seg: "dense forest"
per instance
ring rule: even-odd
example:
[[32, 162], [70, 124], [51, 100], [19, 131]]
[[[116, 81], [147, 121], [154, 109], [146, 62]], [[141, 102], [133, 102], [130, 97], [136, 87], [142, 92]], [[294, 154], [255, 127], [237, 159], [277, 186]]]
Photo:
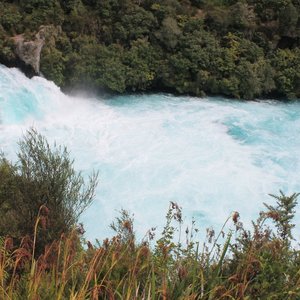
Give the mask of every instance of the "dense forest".
[[45, 35], [46, 42], [41, 53], [41, 73], [63, 88], [74, 87], [95, 88], [119, 93], [139, 91], [164, 91], [201, 96], [205, 95], [220, 94], [237, 98], [252, 99], [256, 97], [274, 97], [291, 98], [300, 97], [300, 41], [300, 2], [295, 0], [67, 0], [0, 0], [0, 62], [10, 66], [17, 65], [14, 39], [21, 35], [27, 40], [33, 40], [42, 25], [52, 25], [57, 33]]

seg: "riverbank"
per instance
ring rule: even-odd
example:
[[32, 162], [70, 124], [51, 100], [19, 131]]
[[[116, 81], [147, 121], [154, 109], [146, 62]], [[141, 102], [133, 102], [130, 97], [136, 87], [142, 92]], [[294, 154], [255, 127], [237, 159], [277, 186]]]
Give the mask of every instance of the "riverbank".
[[221, 95], [238, 99], [274, 98], [291, 99], [300, 98], [300, 90], [298, 69], [300, 68], [299, 37], [299, 5], [293, 1], [271, 1], [267, 2], [239, 1], [232, 2], [190, 1], [180, 2], [176, 0], [164, 1], [121, 1], [96, 3], [92, 1], [64, 2], [56, 0], [50, 2], [38, 1], [30, 1], [24, 5], [14, 1], [0, 5], [0, 61], [6, 65], [22, 67], [29, 75], [40, 72], [49, 80], [53, 81], [63, 89], [68, 90], [75, 88], [93, 89], [121, 94], [135, 92], [169, 91], [176, 94], [201, 96], [208, 95]]

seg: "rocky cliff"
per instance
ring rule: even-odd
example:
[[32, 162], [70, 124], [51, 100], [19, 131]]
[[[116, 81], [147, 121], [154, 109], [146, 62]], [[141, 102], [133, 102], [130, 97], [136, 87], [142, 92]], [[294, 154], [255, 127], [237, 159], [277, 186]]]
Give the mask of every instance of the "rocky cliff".
[[18, 59], [31, 69], [34, 75], [40, 75], [40, 60], [41, 52], [43, 47], [47, 41], [51, 41], [51, 39], [57, 37], [61, 31], [60, 26], [47, 25], [49, 26], [41, 26], [38, 31], [32, 40], [27, 40], [24, 34], [17, 35], [12, 38], [15, 44], [15, 53]]

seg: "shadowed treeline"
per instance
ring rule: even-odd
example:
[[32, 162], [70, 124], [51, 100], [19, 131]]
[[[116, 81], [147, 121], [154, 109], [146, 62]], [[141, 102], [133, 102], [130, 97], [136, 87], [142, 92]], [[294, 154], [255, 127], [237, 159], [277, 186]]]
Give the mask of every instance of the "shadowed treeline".
[[[221, 94], [231, 97], [246, 99], [252, 99], [258, 97], [272, 97], [293, 98], [300, 96], [299, 58], [300, 24], [299, 18], [300, 6], [298, 0], [174, 0], [70, 0], [66, 1], [48, 0], [9, 1], [0, 1], [0, 62], [10, 66], [17, 65], [28, 73], [33, 73], [18, 58], [14, 50], [17, 40], [35, 41], [37, 32], [46, 41], [41, 53], [41, 71], [43, 75], [65, 89], [78, 88], [107, 90], [118, 93], [141, 91], [170, 91], [175, 93], [202, 96], [206, 94]], [[48, 31], [41, 31], [40, 25], [52, 25]]]

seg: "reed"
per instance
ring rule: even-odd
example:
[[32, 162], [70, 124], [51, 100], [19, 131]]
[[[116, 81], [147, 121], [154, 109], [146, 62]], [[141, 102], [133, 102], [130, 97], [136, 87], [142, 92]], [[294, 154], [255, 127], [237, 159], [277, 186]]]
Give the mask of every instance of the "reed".
[[300, 299], [300, 251], [293, 246], [292, 235], [294, 210], [298, 195], [294, 194], [289, 197], [282, 194], [276, 198], [276, 206], [266, 205], [266, 211], [262, 212], [253, 224], [252, 229], [245, 229], [239, 219], [238, 213], [234, 212], [226, 221], [219, 234], [215, 234], [213, 230], [208, 230], [204, 243], [197, 242], [194, 237], [199, 231], [194, 227], [194, 223], [182, 234], [182, 217], [181, 208], [175, 203], [171, 203], [166, 218], [166, 224], [160, 237], [154, 240], [152, 231], [141, 241], [137, 241], [134, 231], [133, 220], [126, 211], [122, 211], [120, 216], [112, 226], [116, 233], [113, 237], [95, 245], [85, 241], [80, 230], [76, 229], [45, 247], [44, 252], [39, 256], [35, 256], [35, 249], [39, 244], [37, 231], [47, 223], [43, 218], [47, 216], [45, 207], [41, 207], [34, 228], [33, 238], [25, 237], [18, 244], [9, 237], [1, 237], [0, 242], [0, 299], [61, 300], [107, 299], [134, 300], [143, 299], [147, 300], [164, 299], [190, 299]]

